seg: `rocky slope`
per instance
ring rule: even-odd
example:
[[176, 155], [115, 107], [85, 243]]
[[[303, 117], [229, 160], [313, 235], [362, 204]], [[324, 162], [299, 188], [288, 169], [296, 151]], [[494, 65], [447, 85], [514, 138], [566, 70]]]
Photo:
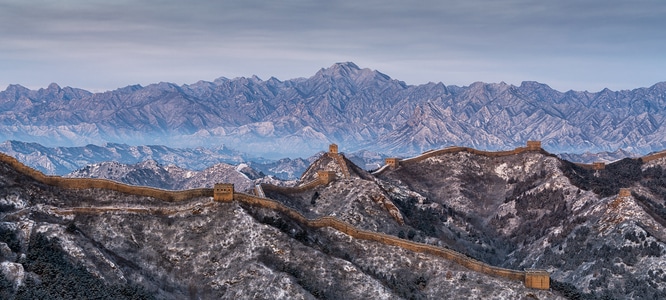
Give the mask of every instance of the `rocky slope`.
[[[4, 163], [0, 163], [0, 245], [2, 265], [0, 276], [2, 298], [35, 299], [105, 298], [110, 299], [184, 299], [312, 299], [316, 298], [341, 299], [379, 298], [392, 299], [469, 298], [518, 299], [524, 298], [561, 299], [557, 293], [528, 289], [520, 282], [483, 275], [432, 255], [416, 253], [380, 243], [351, 239], [346, 235], [328, 228], [316, 229], [308, 228], [275, 211], [231, 203], [218, 203], [209, 198], [198, 198], [176, 203], [100, 190], [63, 190], [38, 183], [16, 171]], [[342, 185], [355, 185], [356, 179], [372, 184], [368, 174], [352, 168], [353, 176], [343, 180]], [[356, 211], [372, 209], [373, 203], [359, 199]], [[380, 206], [374, 213], [386, 212]]]
[[[379, 176], [392, 194], [392, 199], [404, 212], [406, 223], [420, 230], [420, 234], [439, 239], [453, 248], [490, 263], [516, 269], [527, 268], [541, 268], [549, 270], [556, 287], [572, 297], [632, 299], [663, 298], [666, 294], [666, 279], [664, 275], [666, 260], [666, 216], [663, 177], [664, 159], [646, 164], [638, 160], [625, 159], [598, 171], [584, 169], [545, 153], [531, 152], [501, 157], [491, 157], [464, 152], [439, 155], [418, 161], [406, 162], [396, 169], [390, 169]], [[618, 197], [620, 187], [631, 188], [632, 196]]]
[[347, 152], [363, 149], [394, 155], [411, 155], [433, 148], [451, 145], [463, 145], [486, 149], [497, 149], [514, 147], [529, 139], [541, 139], [548, 150], [555, 152], [610, 151], [620, 148], [643, 154], [666, 148], [666, 137], [664, 124], [666, 101], [666, 83], [658, 83], [650, 87], [619, 91], [602, 90], [598, 92], [556, 91], [544, 84], [533, 82], [524, 82], [518, 86], [501, 83], [476, 83], [463, 87], [434, 83], [412, 86], [374, 70], [360, 68], [352, 63], [339, 63], [319, 71], [311, 77], [283, 81], [273, 78], [262, 80], [256, 77], [231, 79], [220, 78], [212, 82], [203, 81], [183, 86], [167, 83], [128, 87], [102, 93], [93, 93], [54, 84], [45, 89], [32, 90], [13, 84], [0, 94], [0, 138], [30, 141], [48, 141], [50, 145], [119, 143], [167, 145], [171, 147], [225, 145], [250, 154], [273, 158], [307, 156], [333, 141], [345, 146]]
[[[625, 159], [607, 165], [603, 170], [594, 170], [562, 160], [544, 150], [491, 153], [462, 148], [451, 148], [400, 161], [398, 168], [383, 168], [371, 175], [339, 153], [323, 153], [308, 167], [294, 189], [262, 184], [265, 195], [312, 219], [329, 215], [361, 229], [450, 249], [495, 266], [521, 270], [525, 268], [547, 269], [551, 274], [553, 292], [524, 289], [521, 283], [478, 274], [429, 254], [416, 254], [398, 247], [354, 239], [331, 228], [313, 229], [278, 211], [242, 204], [215, 203], [208, 197], [173, 203], [101, 190], [62, 190], [36, 183], [2, 163], [0, 198], [2, 268], [4, 289], [20, 296], [52, 292], [54, 281], [42, 271], [46, 267], [64, 273], [63, 278], [84, 284], [101, 279], [103, 289], [112, 288], [128, 295], [153, 295], [159, 298], [358, 298], [379, 295], [386, 298], [529, 298], [548, 299], [563, 296], [574, 299], [658, 299], [666, 297], [666, 157], [653, 160]], [[320, 170], [334, 171], [338, 179], [328, 184], [297, 188], [318, 179]], [[619, 196], [620, 188], [630, 189], [630, 193]], [[56, 257], [44, 262], [41, 257]]]

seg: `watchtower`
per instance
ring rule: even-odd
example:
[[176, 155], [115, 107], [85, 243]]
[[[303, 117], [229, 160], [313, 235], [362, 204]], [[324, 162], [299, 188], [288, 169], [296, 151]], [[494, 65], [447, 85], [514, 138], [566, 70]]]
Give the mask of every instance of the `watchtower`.
[[234, 189], [234, 184], [226, 183], [219, 183], [214, 185], [214, 201], [227, 202], [229, 202], [233, 201]]
[[525, 269], [525, 286], [529, 288], [542, 289], [546, 290], [550, 288], [550, 277], [549, 273], [545, 270], [529, 269]]
[[399, 159], [397, 158], [386, 158], [385, 161], [386, 165], [387, 165], [392, 168], [397, 168], [399, 165]]
[[618, 197], [630, 197], [631, 195], [631, 190], [627, 188], [621, 188], [619, 192]]
[[592, 167], [593, 170], [601, 170], [605, 169], [605, 163], [603, 162], [593, 162]]
[[338, 153], [338, 145], [334, 143], [329, 145], [329, 153], [335, 154]]
[[333, 171], [318, 171], [318, 177], [321, 184], [326, 185], [333, 181], [335, 181], [337, 178], [336, 173]]
[[541, 141], [532, 140], [528, 140], [526, 145], [528, 151], [539, 151], [541, 148]]

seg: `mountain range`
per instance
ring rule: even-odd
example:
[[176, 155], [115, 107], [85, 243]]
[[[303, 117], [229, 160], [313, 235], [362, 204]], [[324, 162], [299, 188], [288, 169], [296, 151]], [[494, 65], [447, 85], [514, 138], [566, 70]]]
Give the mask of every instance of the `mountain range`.
[[576, 91], [560, 92], [538, 82], [524, 82], [518, 86], [502, 83], [475, 83], [463, 87], [438, 83], [408, 85], [377, 71], [359, 67], [349, 61], [321, 69], [310, 77], [281, 81], [275, 78], [263, 80], [257, 77], [229, 79], [225, 78], [182, 85], [163, 82], [146, 86], [135, 85], [100, 93], [52, 84], [45, 89], [33, 90], [14, 84], [0, 93], [0, 139], [38, 142], [47, 146], [78, 146], [109, 143], [136, 145], [158, 144], [173, 147], [219, 147], [223, 145], [251, 155], [273, 158], [307, 156], [333, 142], [340, 144], [344, 151], [351, 152], [364, 149], [389, 155], [409, 156], [434, 148], [452, 145], [460, 145], [492, 150], [519, 146], [529, 139], [541, 140], [545, 148], [552, 152], [614, 151], [620, 149], [641, 154], [666, 148], [666, 81], [650, 87], [619, 91], [603, 90], [598, 92]]

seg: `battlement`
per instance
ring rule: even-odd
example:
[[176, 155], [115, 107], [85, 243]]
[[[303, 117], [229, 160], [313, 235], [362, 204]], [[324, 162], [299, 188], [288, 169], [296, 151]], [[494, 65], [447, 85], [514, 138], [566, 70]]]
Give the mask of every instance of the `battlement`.
[[392, 168], [397, 168], [399, 165], [399, 159], [397, 158], [386, 158], [385, 161], [386, 165], [387, 165]]
[[329, 145], [329, 153], [333, 153], [334, 154], [338, 153], [338, 145], [334, 143]]
[[320, 184], [326, 185], [336, 180], [337, 178], [336, 173], [333, 171], [323, 171], [323, 170], [317, 172]]
[[541, 141], [532, 140], [528, 140], [526, 144], [526, 147], [528, 151], [537, 151], [541, 150]]
[[631, 195], [631, 190], [627, 188], [621, 188], [619, 192], [618, 197], [630, 197]]
[[545, 270], [529, 269], [525, 269], [525, 286], [529, 288], [542, 289], [550, 289], [550, 277], [549, 273]]
[[234, 184], [224, 183], [219, 183], [214, 185], [214, 201], [226, 202], [230, 202], [234, 200], [233, 196], [234, 192]]

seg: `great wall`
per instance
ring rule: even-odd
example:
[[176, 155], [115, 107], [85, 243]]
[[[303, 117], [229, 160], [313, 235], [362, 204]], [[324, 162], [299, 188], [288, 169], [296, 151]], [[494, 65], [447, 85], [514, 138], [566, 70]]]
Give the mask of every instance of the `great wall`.
[[210, 188], [204, 188], [176, 191], [172, 191], [148, 187], [134, 186], [121, 183], [110, 180], [104, 179], [74, 178], [66, 178], [58, 176], [49, 176], [42, 173], [25, 165], [14, 158], [3, 153], [0, 153], [0, 162], [4, 162], [23, 174], [32, 178], [36, 181], [47, 185], [67, 189], [100, 189], [109, 190], [132, 195], [150, 197], [169, 202], [176, 202], [199, 197], [213, 197], [215, 191]]
[[[413, 251], [438, 256], [457, 263], [471, 270], [494, 276], [523, 281], [526, 287], [538, 289], [550, 289], [550, 275], [547, 271], [527, 269], [523, 271], [499, 268], [468, 257], [458, 252], [448, 249], [402, 239], [389, 235], [359, 229], [334, 217], [326, 216], [315, 219], [308, 219], [299, 212], [265, 196], [261, 184], [254, 188], [256, 195], [235, 192], [232, 184], [216, 184], [214, 188], [206, 188], [177, 191], [171, 191], [154, 188], [133, 186], [105, 179], [64, 178], [57, 176], [48, 176], [23, 164], [13, 157], [0, 152], [0, 161], [10, 166], [19, 172], [43, 184], [66, 189], [105, 189], [131, 195], [150, 197], [170, 202], [177, 202], [200, 197], [213, 197], [215, 203], [227, 203], [235, 201], [249, 205], [278, 211], [309, 227], [315, 228], [330, 227], [357, 239], [372, 241]], [[490, 157], [499, 157], [519, 154], [530, 151], [536, 151], [551, 155], [542, 149], [540, 141], [527, 141], [527, 147], [519, 147], [510, 151], [489, 152], [466, 147], [452, 147], [426, 152], [421, 155], [407, 159], [388, 158], [385, 165], [372, 174], [379, 174], [391, 168], [396, 168], [400, 165], [421, 161], [434, 156], [449, 153], [465, 152]], [[170, 210], [141, 208], [93, 207], [82, 207], [57, 210], [62, 214], [87, 213], [97, 213], [111, 211], [137, 213], [174, 213]], [[318, 178], [297, 187], [284, 187], [270, 186], [270, 188], [283, 189], [290, 192], [307, 189], [320, 185], [326, 185], [336, 179], [335, 172], [325, 171], [318, 173]], [[329, 150], [340, 165], [344, 176], [350, 176], [341, 154], [337, 153], [337, 145], [331, 145]], [[639, 158], [644, 162], [666, 157], [666, 151]], [[578, 164], [596, 170], [603, 169], [603, 165], [599, 163], [589, 165]], [[622, 189], [619, 197], [630, 196], [630, 190]]]

